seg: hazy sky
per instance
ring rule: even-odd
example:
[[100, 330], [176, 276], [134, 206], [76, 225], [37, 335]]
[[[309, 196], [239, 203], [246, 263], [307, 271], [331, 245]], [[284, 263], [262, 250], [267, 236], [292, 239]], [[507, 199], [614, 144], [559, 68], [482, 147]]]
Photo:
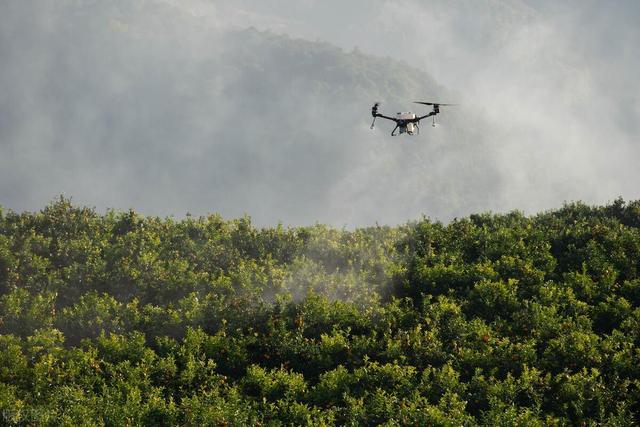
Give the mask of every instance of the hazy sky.
[[[640, 67], [640, 3], [633, 1], [596, 1], [366, 0], [237, 0], [53, 1], [6, 0], [0, 6], [0, 205], [15, 210], [37, 210], [62, 192], [79, 203], [101, 208], [134, 209], [153, 216], [219, 213], [228, 218], [248, 214], [259, 224], [309, 224], [319, 221], [341, 226], [404, 222], [424, 214], [442, 220], [479, 211], [522, 209], [530, 214], [574, 199], [601, 204], [618, 197], [640, 199], [640, 133], [637, 71]], [[370, 131], [369, 105], [380, 98], [391, 111], [412, 108], [410, 101], [435, 96], [463, 104], [442, 114], [440, 128], [423, 123], [421, 136], [391, 138], [385, 123]], [[234, 33], [251, 26], [260, 30], [326, 44], [310, 44], [261, 33]]]

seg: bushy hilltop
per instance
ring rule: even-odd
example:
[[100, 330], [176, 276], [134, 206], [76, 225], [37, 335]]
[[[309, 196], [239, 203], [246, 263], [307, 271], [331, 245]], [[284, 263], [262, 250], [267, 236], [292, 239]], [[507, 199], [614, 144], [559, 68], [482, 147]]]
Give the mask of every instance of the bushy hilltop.
[[541, 425], [633, 425], [640, 411], [640, 201], [593, 207], [578, 203], [530, 217], [518, 213], [474, 215], [445, 224], [425, 219], [402, 226], [340, 230], [324, 226], [255, 228], [248, 218], [226, 221], [216, 215], [178, 220], [141, 216], [132, 211], [100, 213], [62, 199], [35, 213], [0, 212], [0, 414], [5, 424], [54, 425]]

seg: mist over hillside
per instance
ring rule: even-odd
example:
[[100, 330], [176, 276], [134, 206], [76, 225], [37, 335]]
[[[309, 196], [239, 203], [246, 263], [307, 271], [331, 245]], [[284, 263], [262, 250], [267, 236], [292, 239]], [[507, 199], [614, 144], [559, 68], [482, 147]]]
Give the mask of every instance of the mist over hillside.
[[[0, 202], [13, 210], [36, 209], [62, 192], [78, 202], [102, 208], [134, 209], [153, 215], [217, 212], [228, 218], [249, 214], [257, 224], [308, 224], [317, 221], [346, 226], [401, 222], [425, 214], [443, 221], [475, 211], [521, 209], [528, 211], [547, 208], [565, 200], [607, 201], [620, 194], [632, 199], [638, 172], [629, 163], [637, 151], [628, 135], [606, 121], [601, 134], [581, 125], [582, 113], [566, 117], [575, 105], [565, 100], [580, 93], [579, 102], [590, 96], [558, 82], [541, 91], [539, 83], [549, 81], [543, 73], [521, 83], [533, 89], [523, 103], [514, 104], [513, 70], [491, 61], [484, 48], [506, 53], [530, 39], [539, 41], [534, 54], [545, 48], [550, 32], [541, 22], [540, 12], [523, 2], [493, 3], [484, 9], [473, 2], [433, 3], [423, 10], [417, 2], [405, 1], [395, 13], [390, 2], [376, 2], [368, 7], [355, 1], [336, 17], [334, 39], [326, 30], [333, 2], [292, 5], [287, 2], [240, 3], [146, 1], [140, 2], [11, 2], [0, 5], [0, 91]], [[441, 127], [433, 129], [425, 122], [419, 137], [390, 138], [390, 124], [382, 122], [371, 132], [369, 110], [373, 101], [383, 101], [383, 112], [407, 111], [419, 98], [464, 104], [439, 116]], [[531, 110], [551, 92], [559, 94], [561, 102]], [[564, 46], [545, 58], [553, 70]], [[463, 58], [481, 66], [477, 71], [464, 65], [449, 67]], [[420, 18], [430, 33], [418, 33]], [[522, 76], [529, 71], [525, 64], [516, 74]], [[378, 30], [370, 34], [365, 21]]]
[[[640, 3], [624, 0], [604, 4], [590, 0], [235, 0], [0, 0], [0, 425], [481, 425], [628, 426], [640, 418], [640, 332], [640, 79]], [[381, 120], [370, 130], [372, 103], [382, 101], [381, 113], [429, 111], [418, 100], [459, 104], [443, 108], [436, 128], [426, 119], [419, 135], [390, 137], [393, 123]]]

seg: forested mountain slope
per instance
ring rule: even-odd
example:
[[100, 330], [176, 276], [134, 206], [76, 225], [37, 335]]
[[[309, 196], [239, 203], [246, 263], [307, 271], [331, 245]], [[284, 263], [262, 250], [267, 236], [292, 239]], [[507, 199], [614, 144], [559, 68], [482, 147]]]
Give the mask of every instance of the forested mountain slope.
[[308, 225], [310, 219], [339, 226], [401, 222], [425, 212], [442, 219], [474, 211], [473, 206], [497, 209], [501, 200], [502, 171], [486, 126], [471, 109], [460, 107], [440, 115], [442, 128], [432, 129], [427, 121], [419, 138], [390, 138], [391, 123], [380, 121], [376, 130], [369, 130], [373, 102], [383, 101], [382, 112], [429, 111], [411, 103], [416, 100], [461, 101], [460, 96], [438, 85], [430, 75], [398, 61], [345, 50], [323, 42], [307, 41], [258, 30], [222, 30], [218, 25], [225, 17], [199, 17], [180, 5], [162, 1], [124, 2], [80, 2], [66, 0], [42, 2], [27, 1], [3, 5], [0, 27], [0, 56], [5, 60], [0, 75], [0, 145], [0, 193], [3, 205], [19, 210], [36, 210], [61, 191], [92, 207], [126, 209], [132, 206], [148, 215], [204, 214], [213, 210], [227, 217], [239, 217], [248, 212], [258, 224]]
[[632, 425], [640, 410], [640, 203], [618, 200], [607, 206], [593, 207], [577, 203], [529, 217], [519, 213], [474, 215], [445, 224], [424, 219], [398, 227], [371, 227], [347, 231], [324, 226], [255, 228], [247, 217], [227, 222], [217, 215], [176, 220], [142, 216], [132, 211], [101, 213], [60, 200], [35, 213], [0, 212], [0, 414], [8, 424], [131, 425], [275, 425], [283, 424], [434, 425]]

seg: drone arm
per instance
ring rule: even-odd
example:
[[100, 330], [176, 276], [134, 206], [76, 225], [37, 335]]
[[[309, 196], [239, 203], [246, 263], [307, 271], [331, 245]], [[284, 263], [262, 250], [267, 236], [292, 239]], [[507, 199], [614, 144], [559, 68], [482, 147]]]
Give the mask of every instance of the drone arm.
[[415, 122], [419, 122], [421, 120], [435, 115], [439, 113], [435, 111], [433, 111], [423, 116], [415, 117], [417, 118], [413, 119]]
[[371, 125], [371, 129], [375, 128], [374, 127], [375, 121], [378, 117], [396, 122], [397, 125], [397, 120], [394, 118], [377, 113], [374, 113], [373, 116], [374, 117], [373, 121]]
[[390, 120], [395, 122], [396, 120], [397, 119], [387, 116], [386, 116], [382, 114], [377, 114], [373, 117], [380, 117], [385, 119]]

